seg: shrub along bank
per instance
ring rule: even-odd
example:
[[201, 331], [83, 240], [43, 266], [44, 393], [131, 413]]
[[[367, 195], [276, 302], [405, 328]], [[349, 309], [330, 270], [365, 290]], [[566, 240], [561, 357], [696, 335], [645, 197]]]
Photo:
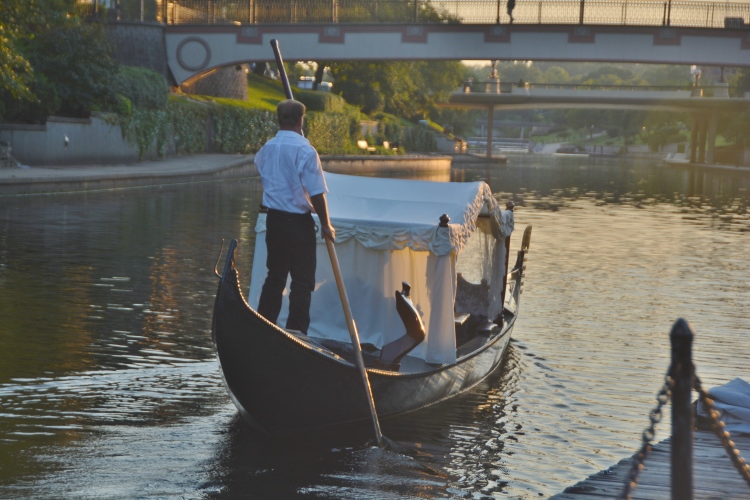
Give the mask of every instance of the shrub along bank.
[[[142, 68], [123, 67], [115, 78], [117, 95], [116, 113], [110, 117], [110, 122], [119, 124], [127, 141], [137, 146], [141, 159], [151, 150], [162, 156], [169, 154], [193, 154], [211, 151], [225, 153], [255, 153], [278, 131], [275, 114], [267, 108], [275, 108], [275, 104], [260, 109], [245, 101], [199, 96], [188, 97], [168, 93], [166, 82], [158, 73]], [[363, 139], [376, 148], [375, 154], [396, 154], [393, 149], [383, 147], [384, 140], [398, 147], [398, 155], [406, 151], [435, 151], [435, 138], [425, 127], [405, 127], [402, 120], [392, 115], [381, 113], [373, 117], [379, 123], [377, 135], [363, 135], [360, 124], [363, 118], [368, 119], [356, 106], [349, 105], [339, 95], [297, 89], [294, 97], [306, 105], [307, 111], [304, 129], [305, 135], [321, 154], [362, 154], [356, 142]], [[276, 86], [276, 82], [265, 82], [265, 87]], [[278, 101], [284, 98], [279, 85]]]

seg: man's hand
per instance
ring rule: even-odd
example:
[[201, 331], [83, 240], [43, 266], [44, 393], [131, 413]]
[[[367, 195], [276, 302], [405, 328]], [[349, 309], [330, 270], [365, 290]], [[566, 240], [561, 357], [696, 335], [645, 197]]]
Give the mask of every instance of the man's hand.
[[335, 241], [335, 231], [330, 222], [325, 194], [325, 193], [309, 197], [321, 224], [321, 234], [323, 238], [328, 237], [332, 242]]
[[333, 242], [335, 242], [335, 230], [333, 226], [327, 225], [321, 225], [321, 234], [324, 239], [327, 237], [328, 238]]

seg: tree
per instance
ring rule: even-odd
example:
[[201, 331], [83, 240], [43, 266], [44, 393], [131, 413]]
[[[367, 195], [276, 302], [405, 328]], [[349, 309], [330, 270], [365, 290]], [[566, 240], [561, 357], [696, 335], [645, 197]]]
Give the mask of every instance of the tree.
[[73, 11], [76, 0], [3, 0], [0, 4], [0, 91], [3, 95], [3, 102], [8, 98], [17, 99], [34, 100], [35, 96], [31, 89], [33, 74], [32, 66], [28, 59], [29, 51], [33, 49], [34, 36], [56, 26], [71, 22], [71, 18], [67, 15]]
[[111, 48], [106, 38], [103, 26], [95, 23], [80, 23], [71, 25], [48, 30], [37, 36], [35, 43], [37, 50], [31, 58], [33, 67], [55, 85], [55, 90], [60, 99], [60, 112], [67, 116], [81, 117], [87, 115], [90, 111], [106, 107], [114, 101], [113, 80], [118, 70], [118, 65], [111, 56]]
[[335, 80], [334, 91], [344, 97], [347, 102], [361, 107], [365, 114], [382, 111], [406, 118], [422, 118], [434, 110], [435, 103], [447, 99], [449, 92], [455, 90], [463, 80], [465, 75], [465, 68], [459, 61], [416, 61], [406, 62], [352, 62], [332, 63], [331, 74]]

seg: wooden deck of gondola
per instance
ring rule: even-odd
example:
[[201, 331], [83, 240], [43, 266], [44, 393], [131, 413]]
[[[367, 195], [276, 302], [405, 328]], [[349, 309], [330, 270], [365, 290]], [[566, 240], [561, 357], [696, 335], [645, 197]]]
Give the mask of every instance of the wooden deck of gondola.
[[[719, 500], [750, 499], [750, 488], [734, 467], [719, 440], [712, 432], [699, 430], [694, 433], [694, 499]], [[670, 498], [670, 438], [654, 445], [639, 476], [638, 484], [632, 495], [633, 500], [661, 500]], [[613, 467], [598, 473], [552, 497], [556, 500], [594, 500], [598, 498], [614, 499], [618, 498], [623, 488], [625, 479], [630, 469], [632, 457], [622, 460]], [[736, 446], [746, 460], [750, 455], [750, 436], [731, 436]]]

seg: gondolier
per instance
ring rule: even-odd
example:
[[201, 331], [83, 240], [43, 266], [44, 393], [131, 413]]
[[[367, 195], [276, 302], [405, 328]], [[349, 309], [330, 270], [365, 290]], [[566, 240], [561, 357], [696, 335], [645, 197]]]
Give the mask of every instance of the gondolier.
[[335, 240], [335, 232], [330, 223], [325, 195], [328, 191], [318, 153], [302, 133], [305, 105], [292, 99], [280, 102], [276, 109], [280, 131], [260, 149], [255, 158], [264, 190], [262, 205], [267, 208], [266, 226], [267, 266], [269, 272], [262, 288], [257, 312], [275, 324], [281, 309], [283, 291], [290, 273], [289, 313], [285, 328], [307, 333], [310, 322], [311, 295], [315, 285], [316, 253], [316, 231], [312, 211], [318, 215], [323, 236]]

